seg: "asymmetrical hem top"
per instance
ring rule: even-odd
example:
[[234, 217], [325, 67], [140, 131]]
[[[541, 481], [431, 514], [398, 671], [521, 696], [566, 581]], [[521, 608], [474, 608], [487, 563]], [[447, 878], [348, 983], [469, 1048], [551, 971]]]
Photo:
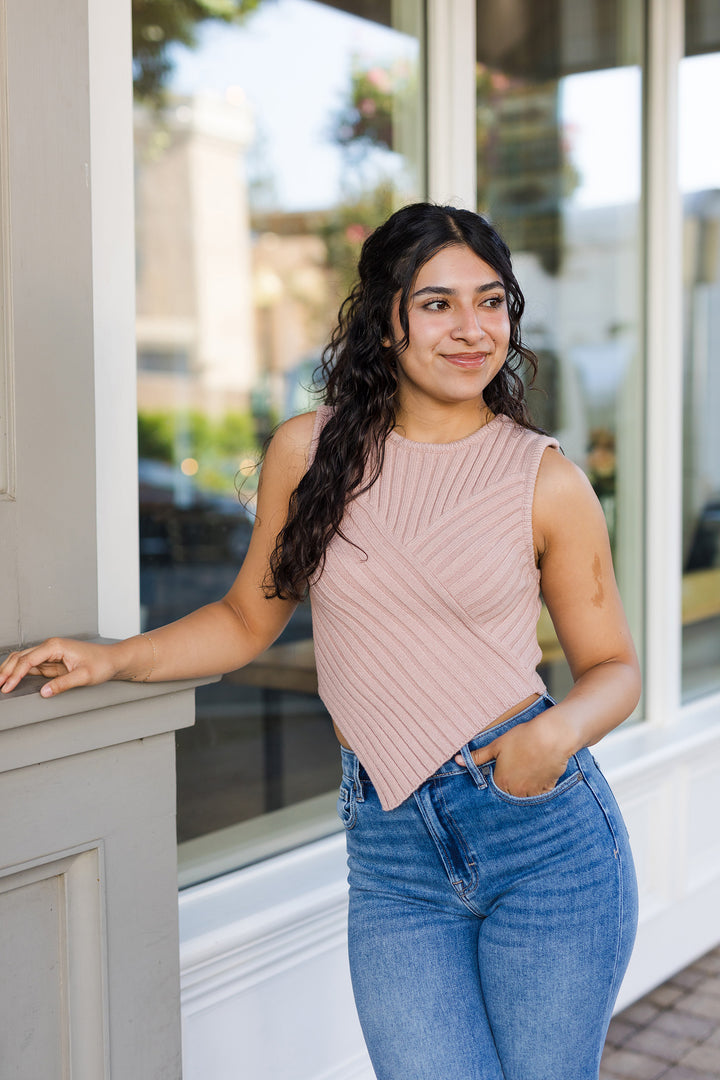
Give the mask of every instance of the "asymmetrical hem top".
[[[343, 537], [335, 535], [328, 545], [325, 564], [310, 586], [319, 694], [331, 716], [363, 764], [386, 810], [397, 807], [466, 743], [508, 709], [546, 687], [535, 669], [541, 657], [536, 630], [540, 610], [539, 579], [532, 536], [532, 506], [535, 482], [543, 452], [558, 441], [523, 428], [507, 417], [499, 414], [476, 432], [456, 442], [433, 444], [410, 441], [394, 431], [387, 436], [382, 472], [371, 488], [347, 504], [342, 522]], [[321, 431], [333, 411], [324, 405], [318, 408], [309, 455], [312, 464]]]

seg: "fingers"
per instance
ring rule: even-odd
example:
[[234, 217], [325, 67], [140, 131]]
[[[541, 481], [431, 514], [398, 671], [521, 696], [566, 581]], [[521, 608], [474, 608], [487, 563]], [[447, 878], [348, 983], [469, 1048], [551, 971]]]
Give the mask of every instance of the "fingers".
[[61, 675], [69, 670], [62, 661], [64, 649], [63, 642], [59, 639], [50, 639], [37, 646], [11, 653], [0, 666], [0, 692], [10, 693], [26, 675]]
[[85, 685], [89, 682], [87, 672], [82, 668], [77, 668], [73, 670], [53, 679], [41, 687], [40, 692], [41, 696], [48, 698], [73, 688]]
[[[480, 765], [485, 764], [496, 759], [497, 755], [497, 751], [496, 742], [494, 741], [479, 749], [473, 750], [470, 753], [472, 759], [476, 765]], [[457, 754], [454, 759], [457, 764], [464, 765], [465, 763], [462, 754]]]
[[[534, 752], [532, 747], [523, 744], [520, 740], [508, 742], [507, 734], [479, 749], [470, 751], [470, 755], [474, 763], [478, 766], [493, 762], [493, 783], [500, 790], [519, 798], [533, 797], [553, 790], [558, 778], [567, 768], [567, 760], [561, 761], [544, 757]], [[466, 765], [463, 756], [459, 753], [454, 760], [461, 765]]]
[[46, 678], [52, 678], [67, 673], [67, 669], [64, 663], [42, 663], [30, 669], [28, 674], [33, 675], [40, 675]]
[[9, 654], [0, 668], [0, 688], [2, 692], [7, 693], [14, 689], [25, 675], [31, 673], [35, 665], [32, 659], [28, 659], [35, 650], [29, 649]]
[[114, 677], [117, 671], [112, 658], [114, 654], [111, 646], [72, 639], [51, 638], [37, 646], [10, 654], [0, 666], [0, 692], [10, 693], [27, 674], [41, 675], [51, 680], [40, 691], [43, 697], [51, 697], [75, 687], [98, 684]]

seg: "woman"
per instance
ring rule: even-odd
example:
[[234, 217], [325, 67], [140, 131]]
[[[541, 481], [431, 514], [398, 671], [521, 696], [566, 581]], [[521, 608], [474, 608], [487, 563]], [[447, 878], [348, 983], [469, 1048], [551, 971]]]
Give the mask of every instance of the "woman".
[[[253, 659], [275, 639], [310, 586], [320, 692], [334, 720], [344, 762], [339, 809], [347, 830], [350, 891], [350, 959], [357, 1007], [378, 1080], [590, 1080], [597, 1077], [604, 1036], [636, 932], [636, 889], [626, 830], [610, 792], [587, 748], [626, 718], [637, 703], [640, 683], [637, 660], [616, 587], [603, 515], [586, 478], [528, 418], [518, 366], [537, 363], [519, 336], [523, 301], [505, 244], [484, 219], [467, 211], [418, 203], [398, 211], [365, 242], [359, 265], [360, 281], [344, 305], [324, 361], [326, 405], [280, 426], [263, 462], [257, 520], [247, 557], [227, 597], [159, 630], [108, 646], [55, 639], [11, 655], [0, 669], [2, 689], [9, 692], [27, 672], [47, 675], [43, 696], [108, 679], [161, 680], [231, 671]], [[535, 669], [540, 656], [535, 633], [541, 589], [575, 681], [562, 703], [553, 703]]]

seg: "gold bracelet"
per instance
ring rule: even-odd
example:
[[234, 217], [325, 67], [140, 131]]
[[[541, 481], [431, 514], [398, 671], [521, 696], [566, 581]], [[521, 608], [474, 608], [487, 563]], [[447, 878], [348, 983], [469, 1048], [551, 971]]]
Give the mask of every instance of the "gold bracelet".
[[[152, 665], [143, 679], [139, 681], [143, 682], [143, 683], [148, 681], [154, 670], [157, 659], [157, 653], [155, 644], [149, 633], [143, 632], [137, 636], [145, 636], [150, 643], [153, 651], [153, 658]], [[138, 681], [138, 677], [138, 676], [134, 674], [129, 677], [129, 681]]]
[[155, 644], [151, 636], [147, 633], [142, 633], [141, 636], [145, 636], [151, 645], [153, 653], [153, 659], [151, 667], [142, 681], [143, 682], [147, 682], [152, 674], [156, 665], [157, 659], [157, 652]]

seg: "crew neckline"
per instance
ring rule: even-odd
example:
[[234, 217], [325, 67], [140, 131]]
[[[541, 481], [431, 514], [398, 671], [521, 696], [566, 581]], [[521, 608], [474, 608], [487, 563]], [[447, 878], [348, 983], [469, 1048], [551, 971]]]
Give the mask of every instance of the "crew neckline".
[[443, 451], [470, 445], [484, 437], [484, 433], [497, 422], [504, 420], [504, 414], [495, 414], [490, 420], [475, 431], [460, 439], [447, 442], [425, 442], [409, 439], [401, 435], [394, 429], [390, 431], [387, 437], [387, 441], [413, 448], [435, 451]]

